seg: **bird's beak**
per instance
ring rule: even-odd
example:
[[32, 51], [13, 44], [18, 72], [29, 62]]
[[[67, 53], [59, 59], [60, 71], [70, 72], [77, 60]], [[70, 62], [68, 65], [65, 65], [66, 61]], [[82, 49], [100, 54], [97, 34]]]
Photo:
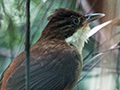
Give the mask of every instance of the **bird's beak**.
[[93, 14], [89, 14], [85, 15], [86, 19], [84, 23], [89, 23], [95, 20], [103, 17], [104, 16], [106, 15], [102, 13], [95, 13]]

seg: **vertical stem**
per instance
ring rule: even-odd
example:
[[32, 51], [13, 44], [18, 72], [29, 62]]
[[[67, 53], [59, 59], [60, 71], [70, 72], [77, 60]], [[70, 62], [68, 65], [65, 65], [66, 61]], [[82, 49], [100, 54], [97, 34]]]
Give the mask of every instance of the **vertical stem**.
[[119, 85], [120, 84], [119, 81], [119, 76], [120, 74], [119, 73], [120, 69], [119, 71], [120, 59], [120, 47], [118, 50], [118, 57], [116, 69], [117, 74], [116, 79], [116, 89], [119, 90], [120, 90]]
[[30, 67], [29, 69], [30, 65], [30, 0], [27, 0], [26, 5], [26, 19], [27, 17], [26, 22], [26, 30], [27, 28], [26, 33], [26, 42], [25, 46], [26, 54], [26, 90], [30, 90], [29, 89], [30, 75], [29, 77]]

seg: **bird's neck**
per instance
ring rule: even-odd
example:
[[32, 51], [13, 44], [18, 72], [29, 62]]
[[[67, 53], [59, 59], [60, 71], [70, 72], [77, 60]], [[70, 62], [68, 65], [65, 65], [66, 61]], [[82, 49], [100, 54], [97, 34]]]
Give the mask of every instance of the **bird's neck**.
[[54, 39], [63, 40], [65, 39], [64, 35], [60, 32], [59, 28], [56, 28], [52, 22], [48, 22], [47, 26], [46, 26], [42, 32], [42, 34], [40, 38], [41, 39], [46, 39], [50, 40]]
[[72, 45], [76, 47], [80, 54], [82, 54], [82, 50], [84, 46], [84, 43], [87, 42], [88, 39], [87, 34], [90, 30], [89, 25], [86, 26], [81, 28], [76, 31], [72, 36], [67, 38], [65, 41], [70, 45]]

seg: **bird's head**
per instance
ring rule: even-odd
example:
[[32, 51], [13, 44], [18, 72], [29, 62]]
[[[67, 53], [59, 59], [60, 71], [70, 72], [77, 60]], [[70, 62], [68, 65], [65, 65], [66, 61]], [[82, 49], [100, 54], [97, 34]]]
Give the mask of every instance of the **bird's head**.
[[43, 31], [42, 34], [41, 38], [47, 39], [51, 40], [49, 39], [54, 39], [65, 40], [68, 44], [76, 47], [79, 50], [80, 54], [84, 45], [84, 43], [88, 38], [87, 39], [87, 34], [90, 30], [89, 25], [89, 23], [95, 20], [104, 16], [104, 14], [96, 13], [98, 14], [92, 14], [82, 15], [74, 11], [67, 9], [55, 9], [53, 13], [48, 17], [49, 22]]

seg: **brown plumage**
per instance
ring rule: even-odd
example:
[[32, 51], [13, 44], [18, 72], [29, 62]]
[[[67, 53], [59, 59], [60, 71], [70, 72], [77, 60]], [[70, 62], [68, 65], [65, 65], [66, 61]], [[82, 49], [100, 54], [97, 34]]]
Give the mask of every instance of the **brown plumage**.
[[[53, 13], [48, 19], [49, 21], [47, 25], [43, 31], [41, 36], [39, 40], [33, 45], [31, 46], [30, 51], [30, 90], [71, 90], [75, 85], [82, 69], [82, 67], [81, 50], [79, 52], [79, 47], [84, 47], [76, 45], [76, 42], [83, 43], [85, 42], [87, 38], [85, 40], [81, 40], [86, 34], [89, 30], [86, 30], [86, 29], [88, 22], [86, 23], [87, 18], [92, 18], [89, 16], [84, 16], [76, 12], [66, 9], [56, 9]], [[25, 74], [26, 56], [25, 51], [24, 51], [19, 55], [14, 59], [14, 60], [8, 67], [3, 74], [1, 78], [1, 90], [25, 90]], [[80, 39], [76, 39], [76, 35], [79, 35], [75, 33], [79, 33], [81, 36], [77, 37]], [[71, 38], [75, 38], [75, 43]], [[80, 32], [78, 32], [78, 29], [79, 29]], [[85, 27], [84, 29], [82, 28]]]

